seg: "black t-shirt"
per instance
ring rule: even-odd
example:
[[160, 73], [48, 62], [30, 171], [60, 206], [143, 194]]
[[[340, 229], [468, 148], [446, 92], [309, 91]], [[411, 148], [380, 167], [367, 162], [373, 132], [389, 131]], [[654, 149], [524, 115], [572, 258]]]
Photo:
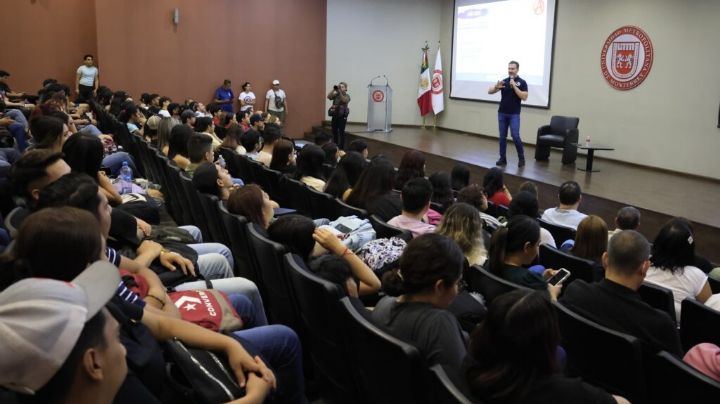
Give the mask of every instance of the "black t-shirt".
[[392, 335], [417, 347], [426, 360], [429, 366], [437, 364], [459, 367], [467, 352], [462, 332], [458, 321], [449, 311], [437, 308], [430, 303], [414, 302], [398, 303], [395, 297], [386, 296], [379, 301], [372, 313], [373, 321]]
[[568, 285], [560, 302], [575, 312], [611, 329], [634, 336], [649, 345], [651, 349], [657, 351], [664, 350], [681, 357], [682, 351], [679, 337], [674, 321], [668, 314], [653, 308], [643, 301], [637, 292], [617, 283], [604, 279], [597, 283], [590, 284], [578, 279]]
[[547, 403], [560, 404], [574, 404], [578, 403], [589, 404], [614, 404], [615, 400], [612, 396], [603, 390], [583, 382], [579, 379], [567, 378], [560, 375], [555, 375], [539, 380], [532, 384], [527, 395], [522, 401], [523, 404], [543, 404]]
[[137, 401], [142, 398], [146, 399], [164, 396], [165, 386], [165, 363], [160, 346], [147, 327], [141, 323], [143, 312], [141, 307], [124, 301], [116, 294], [106, 306], [114, 318], [120, 325], [120, 339], [127, 352], [126, 359], [128, 367], [128, 377], [121, 387], [117, 397], [123, 398], [119, 401], [116, 397], [115, 403], [124, 402], [135, 404], [148, 401]]
[[506, 264], [501, 273], [502, 278], [515, 284], [542, 291], [547, 289], [547, 284], [540, 275], [532, 272], [525, 268]]
[[[500, 90], [501, 94], [501, 99], [498, 112], [508, 114], [519, 114], [521, 110], [521, 100], [510, 85], [510, 78], [503, 79], [504, 87]], [[514, 79], [520, 91], [528, 91], [527, 82], [518, 76]]]
[[[614, 404], [615, 400], [610, 394], [601, 389], [586, 383], [576, 378], [569, 378], [559, 374], [553, 374], [534, 381], [530, 386], [525, 396], [521, 400], [511, 401], [503, 401], [502, 404], [545, 404], [549, 403], [558, 404]], [[478, 365], [469, 354], [464, 360], [461, 368], [455, 369], [443, 367], [457, 388], [468, 397], [476, 398], [480, 401], [494, 404], [494, 402], [474, 395], [466, 375], [470, 369]]]

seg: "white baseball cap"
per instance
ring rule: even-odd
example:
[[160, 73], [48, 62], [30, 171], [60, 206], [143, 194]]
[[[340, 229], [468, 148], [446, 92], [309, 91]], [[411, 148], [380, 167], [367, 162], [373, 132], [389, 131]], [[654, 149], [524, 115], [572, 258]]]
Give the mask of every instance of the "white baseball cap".
[[67, 282], [43, 278], [27, 278], [15, 283], [0, 293], [0, 369], [0, 386], [26, 394], [33, 394], [47, 383], [59, 370], [75, 346], [86, 322], [96, 315], [115, 294], [120, 282], [118, 269], [108, 262], [98, 261], [86, 269], [71, 282]]
[[272, 81], [272, 84], [275, 85], [279, 85], [280, 83], [280, 81], [276, 79]]

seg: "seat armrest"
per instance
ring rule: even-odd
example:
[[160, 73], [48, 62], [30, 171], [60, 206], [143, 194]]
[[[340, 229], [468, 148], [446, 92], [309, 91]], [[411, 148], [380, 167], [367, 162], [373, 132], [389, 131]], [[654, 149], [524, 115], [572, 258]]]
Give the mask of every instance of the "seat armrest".
[[572, 129], [567, 129], [564, 131], [564, 144], [568, 145], [572, 143], [578, 143], [579, 139], [579, 131], [576, 127]]
[[550, 125], [544, 125], [538, 128], [537, 137], [550, 133], [552, 133], [552, 130]]

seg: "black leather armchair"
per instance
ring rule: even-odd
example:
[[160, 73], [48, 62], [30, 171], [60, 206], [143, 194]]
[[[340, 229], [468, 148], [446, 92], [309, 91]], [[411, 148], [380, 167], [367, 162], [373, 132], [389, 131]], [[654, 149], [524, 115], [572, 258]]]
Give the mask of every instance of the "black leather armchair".
[[536, 146], [535, 159], [538, 161], [548, 161], [551, 147], [563, 148], [562, 164], [571, 164], [575, 162], [577, 155], [577, 148], [570, 143], [577, 143], [579, 138], [578, 124], [580, 119], [576, 117], [556, 116], [552, 116], [550, 125], [546, 125], [542, 126], [538, 129]]

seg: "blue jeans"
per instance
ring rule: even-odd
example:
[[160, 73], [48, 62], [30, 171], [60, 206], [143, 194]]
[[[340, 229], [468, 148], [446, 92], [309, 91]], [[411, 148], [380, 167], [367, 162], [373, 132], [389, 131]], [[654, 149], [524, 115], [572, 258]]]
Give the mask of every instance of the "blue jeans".
[[109, 168], [111, 172], [111, 176], [117, 176], [119, 173], [121, 168], [124, 161], [128, 161], [128, 165], [133, 171], [133, 177], [138, 177], [138, 171], [134, 163], [132, 156], [125, 152], [115, 152], [104, 157], [102, 161], [102, 166]]
[[268, 367], [272, 368], [277, 380], [277, 388], [273, 395], [273, 402], [280, 403], [308, 403], [304, 393], [304, 379], [302, 367], [302, 348], [297, 334], [291, 329], [283, 325], [270, 325], [233, 332], [233, 336], [240, 341], [250, 354], [256, 353], [260, 355]]
[[7, 126], [7, 130], [8, 130], [15, 140], [15, 145], [18, 151], [22, 153], [26, 150], [27, 146], [27, 140], [26, 131], [22, 124], [17, 122], [15, 122]]
[[499, 152], [501, 160], [506, 160], [506, 141], [508, 126], [510, 129], [511, 135], [516, 148], [519, 160], [524, 161], [524, 151], [520, 135], [520, 114], [507, 114], [498, 112], [499, 134]]
[[20, 153], [16, 149], [12, 148], [0, 148], [0, 178], [4, 178], [9, 177], [11, 172], [12, 166], [20, 157]]
[[11, 118], [16, 122], [21, 124], [26, 131], [29, 128], [27, 119], [24, 114], [20, 110], [16, 109], [9, 109], [5, 111], [5, 116]]
[[202, 233], [198, 227], [192, 225], [180, 226], [178, 227], [189, 232], [196, 242], [195, 244], [189, 244], [189, 246], [195, 250], [199, 254], [214, 253], [218, 253], [224, 256], [227, 260], [231, 267], [234, 267], [234, 258], [229, 248], [220, 243], [203, 243]]
[[95, 126], [96, 125], [88, 124], [78, 131], [78, 133], [81, 133], [94, 136], [98, 136], [103, 133]]
[[258, 316], [258, 312], [248, 296], [238, 293], [232, 293], [227, 295], [229, 300], [230, 300], [231, 304], [242, 320], [243, 324], [243, 329], [246, 329], [268, 325], [263, 313], [260, 319]]

